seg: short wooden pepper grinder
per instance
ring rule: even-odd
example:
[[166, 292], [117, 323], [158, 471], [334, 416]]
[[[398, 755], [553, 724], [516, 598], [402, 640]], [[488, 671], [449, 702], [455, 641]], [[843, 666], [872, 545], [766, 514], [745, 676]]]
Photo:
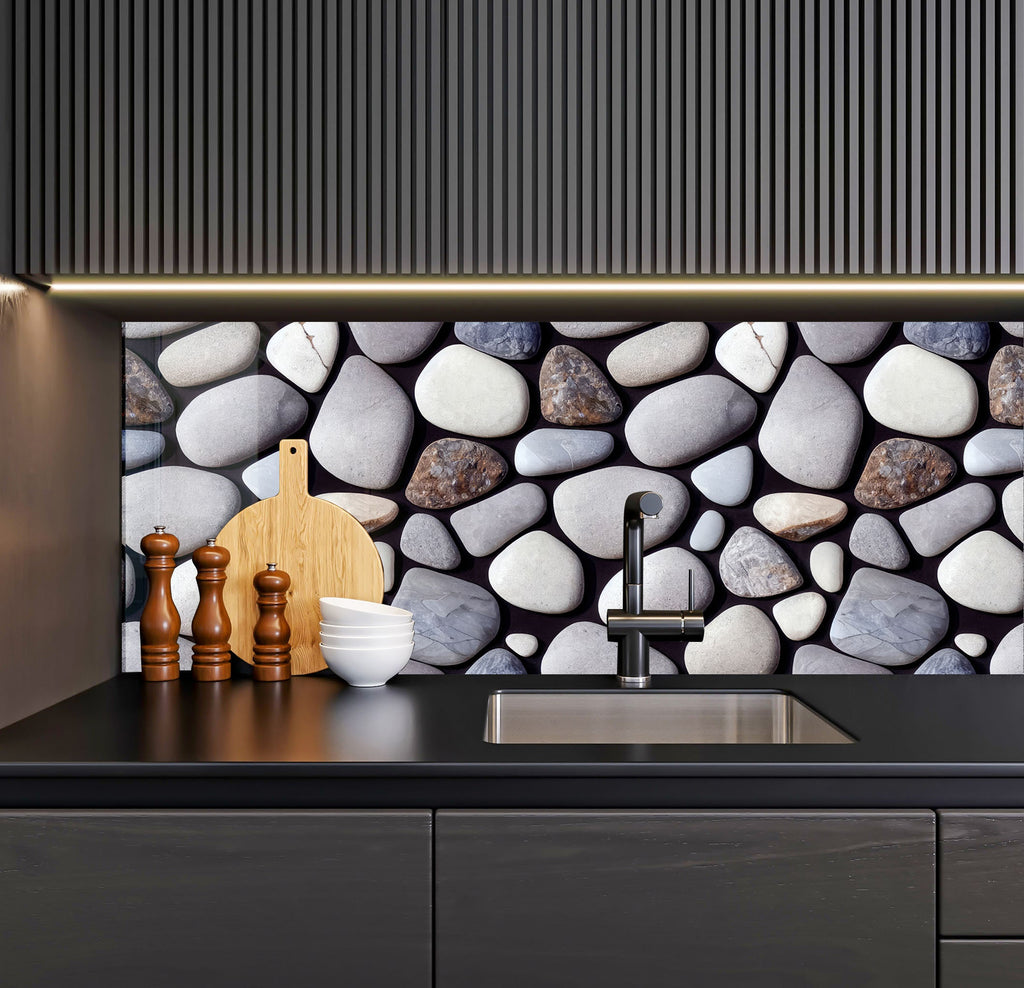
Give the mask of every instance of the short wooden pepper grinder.
[[141, 538], [141, 548], [146, 557], [144, 565], [148, 577], [149, 587], [147, 598], [140, 617], [141, 667], [144, 681], [166, 681], [179, 679], [179, 653], [177, 640], [181, 625], [180, 617], [171, 596], [170, 583], [175, 564], [174, 558], [179, 548], [179, 540], [172, 534], [166, 533], [165, 526], [156, 526], [155, 531]]
[[197, 570], [196, 579], [199, 591], [199, 601], [192, 624], [193, 637], [196, 643], [193, 650], [193, 678], [200, 681], [219, 681], [229, 679], [231, 674], [229, 638], [231, 633], [231, 624], [222, 596], [230, 554], [226, 548], [216, 546], [216, 539], [207, 539], [206, 545], [196, 549], [192, 557]]
[[287, 680], [291, 677], [290, 643], [290, 627], [284, 615], [287, 599], [286, 595], [291, 583], [289, 575], [283, 571], [278, 570], [275, 563], [267, 563], [267, 569], [257, 574], [252, 581], [257, 594], [258, 619], [254, 629], [253, 666], [254, 680], [266, 682]]

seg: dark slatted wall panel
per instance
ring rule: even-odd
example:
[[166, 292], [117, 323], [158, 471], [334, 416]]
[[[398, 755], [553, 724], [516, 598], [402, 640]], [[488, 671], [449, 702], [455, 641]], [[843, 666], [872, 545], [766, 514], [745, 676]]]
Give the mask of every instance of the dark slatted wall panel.
[[22, 272], [129, 273], [1023, 273], [1024, 262], [1024, 4], [1017, 0], [254, 0], [13, 0], [15, 267]]

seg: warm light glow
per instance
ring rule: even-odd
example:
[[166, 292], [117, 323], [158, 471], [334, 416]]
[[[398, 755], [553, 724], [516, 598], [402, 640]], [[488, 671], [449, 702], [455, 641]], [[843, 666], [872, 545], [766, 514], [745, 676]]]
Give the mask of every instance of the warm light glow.
[[174, 293], [224, 295], [229, 294], [300, 294], [305, 295], [382, 293], [467, 295], [508, 294], [541, 295], [630, 295], [787, 294], [882, 295], [903, 295], [914, 292], [976, 295], [987, 290], [1024, 297], [1024, 278], [991, 278], [968, 276], [957, 278], [914, 278], [881, 276], [873, 278], [792, 279], [719, 277], [696, 279], [673, 279], [657, 277], [628, 279], [561, 277], [525, 277], [493, 278], [384, 276], [371, 278], [289, 280], [172, 278], [154, 280], [109, 278], [54, 280], [50, 291], [79, 294], [123, 294]]
[[26, 286], [19, 282], [10, 280], [0, 276], [0, 295], [15, 295], [20, 294], [26, 291]]

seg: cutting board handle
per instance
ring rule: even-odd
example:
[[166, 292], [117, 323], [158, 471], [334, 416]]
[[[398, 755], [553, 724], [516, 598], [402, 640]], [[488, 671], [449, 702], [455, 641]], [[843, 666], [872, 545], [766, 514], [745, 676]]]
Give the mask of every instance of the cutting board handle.
[[280, 496], [291, 498], [305, 498], [308, 494], [308, 444], [305, 440], [292, 439], [283, 441], [279, 444], [279, 474]]

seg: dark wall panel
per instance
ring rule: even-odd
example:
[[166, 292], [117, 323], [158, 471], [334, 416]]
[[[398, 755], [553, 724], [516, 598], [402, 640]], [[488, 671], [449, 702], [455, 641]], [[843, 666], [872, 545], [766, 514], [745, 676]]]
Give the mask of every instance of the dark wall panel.
[[0, 599], [0, 625], [5, 631], [0, 653], [0, 726], [6, 725], [110, 678], [118, 672], [118, 601], [120, 597], [120, 432], [114, 425], [120, 417], [122, 357], [117, 322], [94, 313], [59, 304], [34, 289], [18, 288], [0, 279], [0, 566], [6, 580]]
[[22, 273], [667, 273], [1024, 273], [1024, 15], [1017, 0], [283, 0], [9, 0], [13, 3], [15, 268]]

